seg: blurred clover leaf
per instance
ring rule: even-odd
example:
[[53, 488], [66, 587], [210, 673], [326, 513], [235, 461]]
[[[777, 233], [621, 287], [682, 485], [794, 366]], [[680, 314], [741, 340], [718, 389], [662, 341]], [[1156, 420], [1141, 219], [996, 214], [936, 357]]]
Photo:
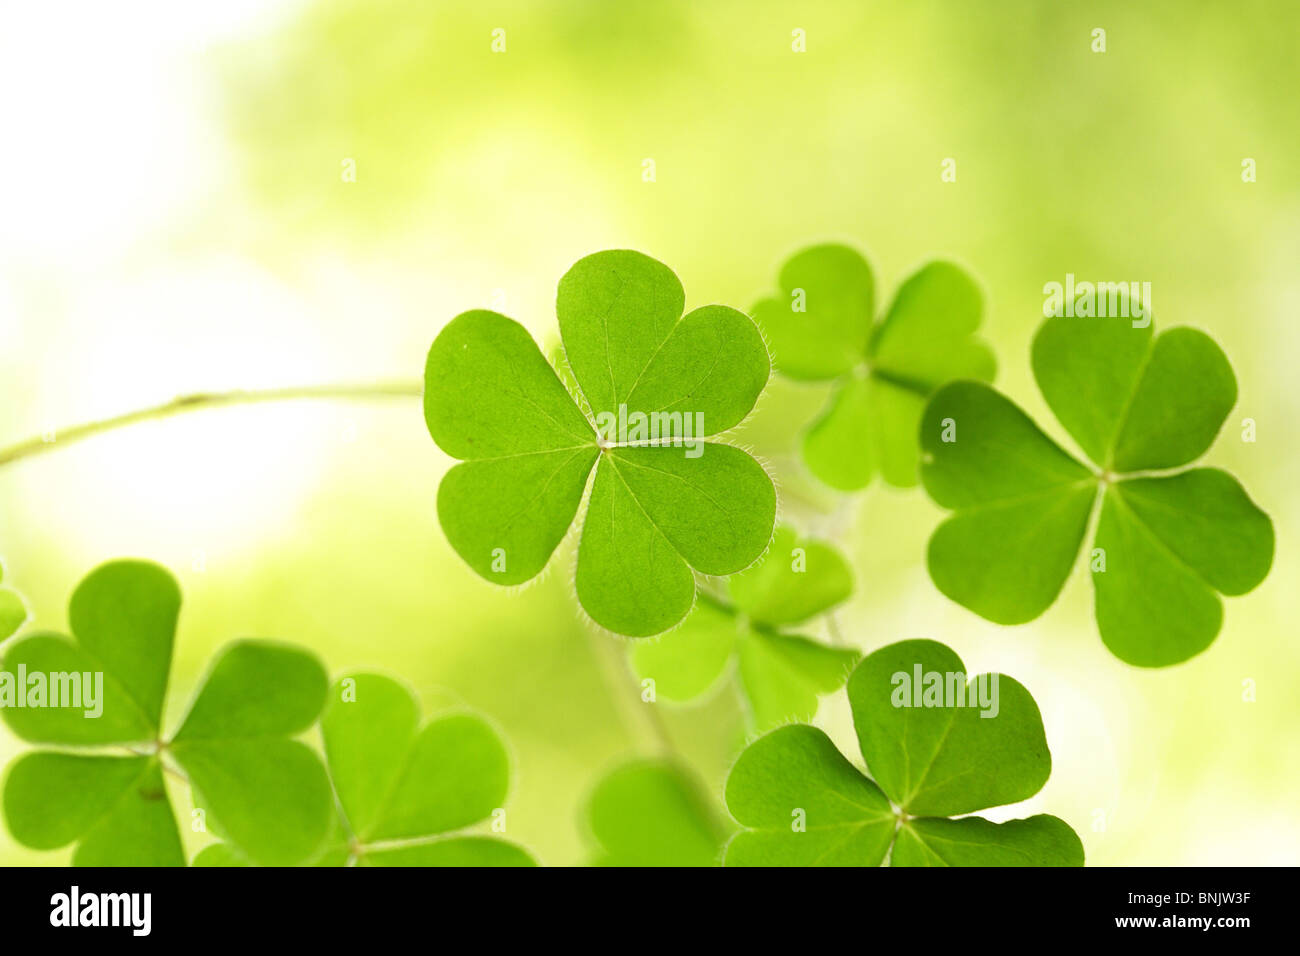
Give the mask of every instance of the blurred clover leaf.
[[1032, 350], [1033, 374], [1048, 405], [1095, 467], [1089, 468], [1052, 441], [1010, 400], [979, 382], [954, 382], [937, 391], [926, 409], [921, 438], [927, 459], [921, 474], [931, 498], [954, 513], [935, 530], [927, 550], [930, 575], [943, 594], [995, 623], [1018, 624], [1037, 618], [1054, 602], [1074, 564], [1099, 500], [1100, 512], [1091, 559], [1097, 627], [1105, 644], [1117, 657], [1136, 666], [1159, 667], [1184, 661], [1210, 646], [1221, 626], [1223, 610], [1218, 594], [1241, 595], [1256, 587], [1270, 571], [1274, 547], [1273, 525], [1232, 476], [1218, 469], [1196, 468], [1167, 473], [1193, 461], [1209, 448], [1237, 398], [1236, 380], [1226, 357], [1209, 335], [1181, 326], [1156, 336], [1150, 323], [1136, 327], [1129, 318], [1049, 317], [1036, 335]]
[[[575, 583], [579, 602], [595, 622], [619, 635], [644, 636], [668, 630], [688, 613], [696, 596], [692, 568], [708, 575], [727, 575], [742, 570], [763, 554], [775, 522], [775, 489], [764, 469], [743, 450], [709, 438], [732, 428], [747, 416], [771, 374], [768, 354], [757, 327], [746, 315], [724, 306], [708, 305], [683, 316], [684, 292], [675, 274], [662, 263], [634, 251], [605, 251], [581, 259], [558, 284], [557, 315], [569, 368], [591, 417], [584, 413], [527, 331], [510, 318], [488, 311], [463, 312], [445, 327], [431, 346], [426, 368], [424, 409], [429, 432], [442, 451], [461, 461], [444, 476], [438, 492], [438, 517], [451, 546], [482, 578], [503, 585], [521, 584], [539, 574], [575, 519], [590, 473], [595, 472], [578, 549]], [[638, 423], [654, 422], [674, 437], [646, 438]]]
[[600, 850], [592, 865], [615, 867], [717, 867], [728, 830], [697, 780], [675, 764], [660, 760], [640, 760], [615, 769], [598, 783], [587, 807], [587, 826]]
[[918, 428], [927, 397], [940, 385], [953, 379], [993, 380], [997, 366], [990, 348], [973, 336], [982, 320], [982, 295], [974, 280], [956, 264], [937, 260], [921, 267], [902, 284], [885, 316], [874, 323], [874, 279], [870, 265], [857, 251], [843, 244], [823, 244], [802, 249], [787, 261], [779, 273], [780, 296], [762, 299], [752, 312], [769, 339], [777, 372], [794, 380], [836, 383], [829, 405], [803, 437], [803, 457], [811, 472], [832, 488], [848, 491], [864, 488], [878, 472], [889, 485], [909, 488], [918, 484]]
[[[17, 632], [28, 619], [29, 613], [23, 598], [14, 590], [0, 583], [0, 641], [4, 641]], [[4, 564], [0, 561], [0, 582], [4, 581]]]
[[791, 528], [779, 527], [767, 555], [753, 567], [729, 579], [729, 601], [706, 595], [680, 627], [651, 641], [638, 642], [632, 650], [632, 665], [642, 679], [653, 678], [656, 697], [682, 702], [702, 695], [719, 681], [735, 658], [753, 729], [764, 730], [790, 720], [810, 720], [817, 710], [819, 696], [841, 688], [859, 656], [856, 651], [826, 645], [785, 631], [827, 611], [848, 598], [853, 589], [852, 572], [840, 552], [827, 543], [799, 538]]
[[[509, 762], [503, 740], [483, 718], [470, 713], [449, 713], [422, 721], [418, 700], [406, 685], [383, 675], [360, 673], [343, 676], [332, 686], [321, 724], [327, 768], [338, 800], [339, 815], [333, 832], [315, 866], [535, 866], [535, 861], [521, 846], [496, 837], [459, 832], [491, 816], [495, 826], [505, 827], [504, 805], [508, 790]], [[247, 866], [247, 860], [225, 843], [206, 847], [194, 860], [196, 866]]]
[[[328, 782], [316, 753], [292, 737], [313, 725], [324, 703], [327, 679], [320, 662], [311, 653], [272, 641], [232, 641], [217, 653], [178, 731], [168, 739], [162, 731], [162, 718], [181, 597], [177, 583], [165, 568], [141, 561], [114, 561], [92, 571], [74, 591], [68, 612], [72, 637], [42, 633], [26, 637], [7, 647], [1, 668], [5, 675], [26, 674], [29, 686], [14, 691], [31, 698], [39, 675], [52, 696], [57, 681], [71, 694], [71, 678], [78, 678], [82, 706], [5, 706], [0, 714], [13, 732], [26, 741], [74, 748], [70, 751], [37, 750], [19, 757], [9, 770], [4, 790], [4, 809], [11, 833], [22, 845], [51, 850], [76, 842], [73, 863], [79, 865], [185, 865], [179, 834], [162, 775], [172, 761], [183, 770], [207, 823], [252, 858], [270, 865], [294, 864], [317, 852], [328, 831], [331, 804]], [[129, 751], [127, 756], [103, 751], [111, 744]]]
[[1083, 846], [1070, 826], [1054, 816], [1040, 815], [999, 824], [977, 817], [952, 817], [1027, 799], [1039, 791], [1050, 775], [1050, 757], [1038, 708], [1025, 688], [1005, 675], [981, 675], [968, 681], [961, 660], [948, 647], [932, 641], [915, 640], [892, 644], [864, 658], [849, 680], [848, 693], [860, 750], [871, 777], [856, 769], [821, 730], [803, 724], [780, 727], [750, 745], [738, 759], [726, 782], [727, 807], [744, 828], [726, 846], [726, 866], [877, 866], [888, 857], [892, 866], [1082, 866]]

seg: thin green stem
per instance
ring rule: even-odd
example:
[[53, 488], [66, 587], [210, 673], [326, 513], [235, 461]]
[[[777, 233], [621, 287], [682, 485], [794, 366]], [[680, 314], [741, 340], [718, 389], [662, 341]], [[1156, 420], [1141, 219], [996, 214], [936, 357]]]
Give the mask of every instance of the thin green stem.
[[135, 424], [169, 417], [186, 412], [229, 406], [274, 402], [308, 400], [378, 400], [394, 398], [420, 398], [424, 392], [422, 384], [415, 382], [368, 384], [333, 384], [238, 390], [187, 394], [157, 405], [71, 426], [28, 439], [0, 450], [0, 467], [107, 432]]
[[[620, 639], [588, 629], [592, 646], [616, 709], [620, 711], [626, 724], [641, 724], [649, 747], [665, 757], [678, 757], [678, 751], [657, 708], [657, 702], [642, 701], [642, 689], [631, 669], [625, 647]], [[636, 711], [629, 720], [627, 716], [632, 711]]]
[[847, 643], [839, 627], [838, 622], [833, 611], [828, 611], [825, 616], [832, 645], [843, 646]]

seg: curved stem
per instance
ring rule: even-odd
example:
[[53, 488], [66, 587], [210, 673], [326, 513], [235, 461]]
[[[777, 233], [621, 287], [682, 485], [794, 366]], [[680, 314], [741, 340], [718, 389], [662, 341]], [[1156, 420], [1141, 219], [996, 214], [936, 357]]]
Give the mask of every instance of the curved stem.
[[17, 443], [0, 450], [0, 467], [106, 432], [138, 423], [168, 417], [185, 412], [208, 408], [269, 402], [328, 399], [345, 400], [364, 400], [398, 398], [420, 398], [423, 393], [423, 385], [417, 382], [370, 384], [333, 384], [238, 390], [187, 394], [157, 405], [106, 418], [78, 424]]

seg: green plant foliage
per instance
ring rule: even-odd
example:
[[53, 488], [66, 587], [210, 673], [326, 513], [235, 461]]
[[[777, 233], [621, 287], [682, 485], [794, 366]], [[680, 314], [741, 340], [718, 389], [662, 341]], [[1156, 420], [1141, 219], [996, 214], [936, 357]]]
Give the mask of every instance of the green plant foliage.
[[[16, 633], [29, 618], [29, 612], [23, 599], [17, 592], [6, 586], [0, 586], [0, 641], [4, 641]], [[4, 578], [4, 564], [0, 561], [0, 583]]]
[[[528, 851], [506, 840], [462, 831], [492, 816], [504, 826], [504, 806], [508, 789], [509, 759], [500, 735], [481, 717], [468, 713], [448, 713], [422, 721], [418, 701], [409, 687], [386, 676], [358, 672], [338, 679], [330, 690], [321, 725], [327, 768], [338, 802], [338, 817], [332, 834], [314, 865], [411, 866], [535, 866]], [[225, 844], [207, 847], [195, 858], [195, 866], [247, 866], [247, 858]]]
[[847, 600], [853, 589], [852, 572], [840, 552], [825, 542], [802, 539], [789, 527], [778, 527], [768, 553], [756, 565], [728, 580], [729, 600], [710, 597], [701, 601], [680, 627], [651, 641], [638, 642], [631, 651], [632, 666], [642, 679], [654, 679], [656, 696], [671, 701], [686, 701], [700, 696], [718, 683], [735, 659], [753, 728], [761, 731], [790, 720], [809, 720], [816, 712], [819, 696], [839, 689], [860, 656], [854, 650], [827, 646], [787, 631]]
[[848, 491], [864, 488], [878, 472], [891, 486], [912, 487], [918, 483], [919, 454], [917, 432], [927, 397], [943, 382], [963, 378], [992, 381], [997, 367], [989, 347], [974, 337], [982, 318], [982, 294], [973, 279], [957, 265], [939, 260], [922, 266], [902, 284], [885, 316], [874, 323], [874, 278], [869, 263], [854, 249], [836, 243], [803, 248], [786, 262], [779, 275], [780, 295], [757, 302], [752, 313], [767, 334], [777, 371], [792, 379], [836, 384], [829, 405], [803, 437], [803, 457], [810, 470], [827, 485]]
[[[523, 583], [540, 573], [573, 522], [592, 471], [595, 475], [579, 544], [575, 580], [578, 599], [594, 622], [628, 637], [656, 634], [676, 625], [690, 610], [696, 590], [692, 568], [709, 575], [730, 575], [750, 565], [768, 545], [775, 520], [775, 490], [763, 468], [742, 450], [715, 439], [747, 416], [771, 374], [767, 352], [755, 324], [739, 311], [710, 305], [683, 315], [684, 292], [674, 273], [658, 261], [632, 251], [606, 251], [576, 262], [559, 284], [557, 315], [568, 364], [586, 407], [585, 414], [523, 326], [487, 310], [461, 313], [444, 328], [431, 347], [426, 367], [424, 411], [430, 434], [443, 452], [461, 461], [445, 475], [438, 492], [438, 516], [452, 548], [484, 579], [506, 585]], [[610, 425], [637, 414], [679, 416], [678, 438], [708, 439], [692, 449], [681, 440], [653, 442], [612, 431]], [[683, 421], [703, 427], [684, 437]]]
[[1088, 468], [1051, 440], [1011, 401], [982, 383], [954, 382], [937, 391], [926, 409], [920, 438], [927, 458], [921, 472], [926, 489], [937, 503], [955, 512], [933, 532], [927, 560], [934, 584], [950, 598], [997, 624], [1018, 624], [1038, 617], [1054, 602], [1075, 562], [1094, 511], [1101, 509], [1089, 562], [1094, 583], [1096, 624], [1108, 649], [1128, 663], [1156, 668], [1184, 661], [1210, 646], [1222, 624], [1221, 594], [1240, 595], [1256, 587], [1268, 574], [1275, 544], [1272, 523], [1229, 473], [1204, 467], [1153, 475], [1189, 464], [1208, 449], [1236, 400], [1236, 382], [1225, 355], [1206, 334], [1181, 326], [1155, 336], [1152, 326], [1135, 327], [1129, 318], [1051, 318], [1043, 324], [1033, 343], [1032, 362], [1037, 383], [1053, 412], [1094, 465]]
[[592, 865], [602, 866], [693, 867], [718, 866], [728, 831], [710, 799], [693, 776], [671, 762], [644, 759], [619, 767], [603, 778], [592, 793], [587, 810], [587, 826], [594, 841], [601, 847]]
[[[1050, 757], [1038, 708], [1026, 689], [1009, 677], [981, 675], [968, 683], [962, 662], [946, 645], [915, 639], [887, 646], [862, 660], [847, 683], [860, 750], [871, 778], [852, 765], [820, 729], [799, 724], [778, 728], [750, 745], [740, 756], [727, 779], [725, 796], [729, 811], [744, 828], [726, 847], [727, 866], [780, 865], [876, 866], [887, 858], [896, 866], [1083, 865], [1083, 847], [1074, 831], [1060, 819], [1045, 814], [997, 825], [979, 817], [947, 818], [1024, 800], [1038, 792], [1050, 774]], [[978, 684], [996, 687], [996, 710], [976, 706], [971, 698], [938, 697], [924, 706], [903, 706], [913, 687], [901, 679], [933, 674], [966, 696]]]
[[[77, 673], [89, 687], [92, 674], [102, 673], [101, 715], [89, 718], [84, 707], [4, 707], [3, 719], [17, 736], [31, 742], [76, 748], [75, 752], [37, 751], [20, 756], [10, 768], [4, 791], [4, 811], [11, 832], [20, 843], [42, 850], [77, 844], [73, 862], [79, 865], [184, 865], [184, 856], [162, 773], [176, 764], [184, 773], [208, 824], [254, 860], [272, 865], [297, 863], [318, 851], [330, 824], [330, 791], [318, 755], [292, 737], [313, 725], [323, 705], [327, 680], [320, 662], [308, 652], [270, 641], [233, 641], [218, 652], [178, 731], [168, 739], [161, 726], [181, 594], [173, 577], [162, 567], [141, 561], [114, 561], [92, 571], [73, 592], [69, 613], [72, 636], [43, 633], [24, 637], [7, 648], [0, 671], [27, 674]], [[112, 745], [131, 752], [123, 757], [89, 749]]]

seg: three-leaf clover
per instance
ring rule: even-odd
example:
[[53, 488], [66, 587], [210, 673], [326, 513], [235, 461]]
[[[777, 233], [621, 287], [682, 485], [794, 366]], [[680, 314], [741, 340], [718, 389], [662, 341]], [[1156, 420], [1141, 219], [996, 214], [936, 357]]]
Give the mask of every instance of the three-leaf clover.
[[[14, 590], [6, 586], [0, 586], [0, 641], [4, 641], [17, 632], [28, 619], [29, 613], [23, 598]], [[0, 583], [4, 578], [4, 564], [0, 561]]]
[[588, 802], [586, 820], [591, 837], [601, 847], [592, 865], [616, 867], [717, 867], [728, 832], [709, 798], [695, 778], [674, 763], [661, 760], [639, 760], [614, 769], [598, 783]]
[[1221, 594], [1242, 595], [1261, 583], [1271, 566], [1274, 544], [1273, 524], [1232, 476], [1218, 469], [1196, 468], [1169, 473], [1206, 452], [1237, 399], [1236, 380], [1226, 357], [1209, 335], [1183, 326], [1155, 335], [1151, 326], [1135, 326], [1129, 318], [1057, 317], [1043, 322], [1031, 349], [1034, 376], [1049, 407], [1094, 465], [1089, 468], [1052, 441], [1011, 401], [982, 383], [955, 382], [936, 392], [927, 408], [920, 437], [927, 457], [921, 472], [926, 489], [937, 503], [955, 512], [934, 531], [928, 550], [929, 571], [937, 587], [956, 602], [999, 624], [1031, 621], [1053, 604], [1074, 564], [1098, 501], [1100, 511], [1090, 563], [1095, 593], [1095, 618], [1105, 645], [1130, 664], [1155, 667], [1182, 662], [1210, 646], [1222, 624]]
[[750, 745], [739, 757], [727, 780], [725, 794], [728, 810], [744, 828], [728, 843], [724, 863], [730, 866], [877, 866], [887, 858], [893, 866], [1082, 865], [1084, 853], [1076, 833], [1060, 819], [1045, 814], [999, 824], [977, 817], [949, 818], [1027, 799], [1039, 791], [1050, 775], [1050, 757], [1038, 708], [1025, 688], [1005, 675], [981, 675], [968, 681], [962, 661], [948, 647], [932, 641], [914, 640], [892, 644], [864, 658], [848, 682], [848, 694], [860, 750], [871, 777], [860, 772], [819, 729], [801, 723], [778, 728]]
[[[68, 609], [72, 637], [43, 633], [24, 637], [7, 648], [1, 669], [7, 675], [26, 674], [25, 707], [5, 705], [2, 718], [20, 739], [69, 749], [35, 751], [21, 756], [10, 768], [4, 791], [4, 809], [11, 833], [20, 843], [40, 850], [78, 844], [72, 861], [78, 865], [185, 865], [180, 838], [162, 775], [175, 764], [184, 772], [205, 822], [252, 858], [272, 866], [298, 863], [318, 850], [329, 828], [331, 797], [319, 756], [293, 737], [314, 723], [324, 703], [327, 679], [319, 660], [306, 651], [270, 641], [235, 641], [219, 650], [176, 733], [165, 735], [162, 719], [181, 596], [176, 581], [162, 566], [140, 561], [113, 561], [92, 571], [75, 590]], [[46, 687], [44, 705], [35, 705], [35, 687]], [[129, 752], [118, 755], [104, 749], [112, 745]]]
[[940, 260], [923, 265], [902, 284], [885, 316], [874, 324], [874, 280], [870, 265], [857, 251], [842, 244], [822, 244], [802, 249], [786, 262], [779, 274], [780, 296], [767, 298], [754, 305], [753, 314], [768, 336], [776, 369], [790, 379], [836, 383], [829, 405], [803, 437], [803, 457], [813, 474], [837, 490], [856, 490], [865, 487], [877, 472], [893, 487], [912, 487], [918, 483], [918, 428], [927, 397], [942, 383], [959, 377], [992, 381], [997, 366], [989, 347], [973, 337], [981, 321], [982, 294], [972, 278], [958, 265]]
[[[480, 715], [455, 711], [422, 720], [418, 700], [406, 685], [383, 675], [356, 672], [336, 680], [320, 722], [327, 768], [339, 804], [336, 827], [315, 865], [412, 866], [534, 866], [536, 861], [522, 847], [498, 837], [461, 832], [492, 815], [503, 827], [510, 761], [500, 736]], [[216, 844], [199, 853], [194, 865], [215, 866], [245, 865], [245, 861], [223, 844]]]
[[770, 550], [759, 563], [728, 580], [730, 601], [705, 595], [680, 627], [651, 641], [638, 642], [632, 650], [632, 664], [640, 677], [653, 679], [656, 697], [680, 702], [700, 696], [717, 683], [734, 657], [753, 729], [762, 730], [790, 720], [810, 720], [817, 710], [819, 696], [839, 689], [860, 656], [856, 651], [826, 645], [785, 631], [827, 611], [849, 597], [853, 589], [852, 572], [840, 552], [827, 543], [799, 538], [791, 528], [778, 527]]
[[[771, 374], [768, 354], [758, 329], [744, 313], [714, 304], [683, 315], [684, 292], [675, 274], [660, 262], [633, 251], [606, 251], [576, 262], [558, 284], [557, 314], [567, 361], [591, 416], [585, 415], [523, 326], [495, 312], [473, 311], [456, 316], [434, 340], [426, 365], [424, 411], [430, 434], [443, 452], [462, 461], [444, 476], [438, 492], [438, 517], [451, 546], [479, 575], [496, 584], [520, 584], [540, 573], [573, 522], [592, 471], [594, 475], [578, 550], [575, 580], [579, 602], [595, 622], [621, 635], [646, 636], [671, 628], [688, 613], [696, 596], [692, 568], [709, 575], [728, 575], [749, 566], [768, 546], [775, 519], [775, 489], [762, 467], [742, 450], [711, 438], [743, 421]], [[650, 427], [661, 429], [657, 438], [642, 435]]]

